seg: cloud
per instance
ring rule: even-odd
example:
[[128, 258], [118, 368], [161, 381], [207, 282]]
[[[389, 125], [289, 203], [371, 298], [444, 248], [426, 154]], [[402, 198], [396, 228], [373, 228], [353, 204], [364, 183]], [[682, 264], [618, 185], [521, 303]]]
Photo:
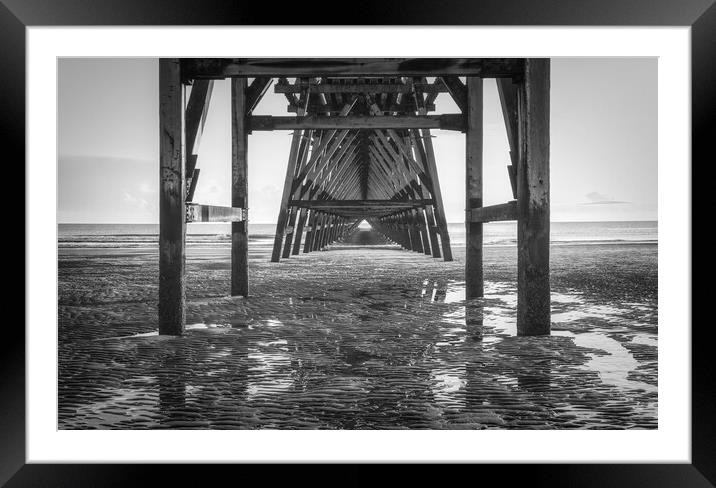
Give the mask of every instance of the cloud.
[[609, 196], [594, 191], [589, 193], [585, 195], [589, 202], [582, 203], [579, 205], [594, 205], [617, 204], [628, 204], [632, 202], [622, 201], [616, 200]]
[[146, 199], [140, 196], [137, 196], [127, 191], [124, 191], [123, 199], [125, 203], [133, 207], [135, 207], [145, 211], [151, 212], [155, 205], [151, 203]]

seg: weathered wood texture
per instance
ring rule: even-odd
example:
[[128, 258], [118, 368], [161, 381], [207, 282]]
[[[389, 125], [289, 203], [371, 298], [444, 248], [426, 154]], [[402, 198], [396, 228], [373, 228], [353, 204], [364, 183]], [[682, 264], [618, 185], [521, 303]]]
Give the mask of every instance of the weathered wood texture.
[[463, 113], [467, 113], [467, 88], [457, 76], [444, 76], [442, 79], [452, 98]]
[[266, 76], [277, 77], [366, 76], [441, 76], [446, 75], [496, 77], [510, 77], [521, 76], [523, 69], [523, 59], [519, 58], [381, 58], [186, 58], [182, 60], [185, 78], [190, 79], [202, 78], [251, 77]]
[[517, 199], [517, 179], [516, 174], [519, 157], [518, 130], [518, 85], [509, 79], [497, 79], [497, 85], [510, 151], [510, 160], [511, 164], [507, 166], [513, 197]]
[[[409, 77], [406, 83], [393, 83], [395, 84], [358, 82], [335, 84], [310, 82], [306, 84], [302, 83], [286, 84], [277, 85], [273, 88], [275, 93], [299, 93], [309, 87], [312, 94], [317, 94], [321, 93], [330, 94], [338, 93], [343, 94], [349, 93], [382, 94], [386, 93], [393, 94], [408, 94], [413, 92], [414, 86]], [[422, 83], [418, 85], [419, 89], [426, 93], [442, 93], [448, 91], [446, 86], [441, 83]]]
[[239, 222], [245, 220], [246, 217], [244, 209], [238, 208], [188, 203], [186, 205], [186, 222]]
[[328, 130], [369, 129], [405, 129], [416, 128], [423, 129], [427, 128], [462, 131], [465, 129], [464, 116], [460, 114], [444, 114], [417, 116], [406, 115], [396, 116], [367, 116], [355, 115], [343, 117], [338, 117], [318, 115], [296, 116], [250, 116], [249, 121], [249, 130], [254, 131], [292, 130], [303, 129]]
[[431, 137], [430, 129], [426, 129], [421, 132], [417, 130], [413, 131], [413, 142], [417, 149], [416, 154], [420, 154], [419, 159], [423, 160], [424, 166], [425, 174], [432, 192], [433, 198], [436, 203], [434, 207], [434, 215], [436, 222], [436, 231], [439, 235], [442, 248], [442, 253], [444, 261], [452, 261], [453, 259], [450, 243], [450, 239], [447, 228], [447, 222], [444, 210], [441, 189]]
[[213, 89], [213, 80], [197, 80], [192, 87], [185, 113], [185, 148], [186, 154], [185, 165], [186, 169], [185, 172], [187, 183], [187, 201], [192, 201], [199, 175], [199, 170], [197, 164], [199, 147], [207, 116]]
[[[473, 209], [482, 207], [483, 195], [483, 80], [478, 77], [467, 77], [467, 116], [466, 149], [466, 209]], [[475, 222], [466, 219], [466, 262], [465, 269], [466, 291], [466, 299], [482, 297], [484, 293], [482, 252], [483, 240], [483, 227], [481, 222]]]
[[281, 250], [284, 238], [284, 233], [285, 227], [288, 221], [289, 211], [288, 203], [292, 192], [293, 183], [296, 172], [298, 161], [298, 153], [301, 141], [301, 131], [297, 129], [294, 132], [290, 149], [279, 212], [271, 260], [273, 262], [279, 262], [281, 255]]
[[[232, 150], [232, 208], [248, 208], [248, 168], [247, 153], [248, 135], [245, 122], [247, 80], [243, 78], [231, 79], [231, 128]], [[231, 281], [231, 295], [248, 297], [249, 293], [248, 244], [248, 219], [237, 222], [232, 222]]]
[[510, 202], [468, 210], [468, 221], [473, 222], [485, 222], [504, 221], [517, 220], [517, 201], [510, 201]]
[[549, 256], [550, 226], [549, 175], [550, 145], [549, 129], [550, 105], [550, 59], [527, 59], [525, 65], [525, 79], [519, 93], [519, 142], [520, 156], [517, 172], [518, 208], [518, 286], [517, 335], [541, 335], [550, 333], [550, 304]]
[[272, 82], [272, 78], [268, 77], [258, 77], [253, 80], [250, 86], [247, 87], [246, 98], [246, 115], [250, 115], [260, 101]]
[[183, 123], [184, 117], [183, 87], [181, 83], [179, 59], [159, 59], [159, 82], [160, 188], [159, 271], [159, 302], [158, 306], [159, 326], [159, 334], [180, 335], [185, 331], [185, 197], [186, 193], [184, 149], [183, 145], [184, 131]]
[[292, 255], [297, 255], [299, 254], [305, 223], [306, 223], [308, 210], [299, 208], [298, 210], [299, 214], [297, 221], [298, 221], [297, 226], [296, 235], [293, 246]]
[[433, 205], [433, 200], [429, 199], [398, 200], [370, 200], [315, 200], [311, 201], [303, 200], [291, 200], [289, 205], [307, 208], [320, 208], [324, 209], [329, 208], [384, 208], [392, 209], [410, 208], [428, 205]]

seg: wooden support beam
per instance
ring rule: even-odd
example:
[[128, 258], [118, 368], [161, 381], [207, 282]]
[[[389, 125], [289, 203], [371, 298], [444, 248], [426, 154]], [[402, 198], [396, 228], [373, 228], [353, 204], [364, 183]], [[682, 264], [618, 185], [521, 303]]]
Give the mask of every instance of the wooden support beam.
[[301, 130], [295, 130], [293, 136], [287, 166], [279, 212], [273, 249], [272, 253], [271, 262], [279, 262], [281, 255], [281, 251], [284, 235], [284, 228], [287, 222], [289, 209], [289, 201], [292, 191], [292, 186], [298, 163], [298, 152], [301, 141]]
[[251, 115], [251, 114], [268, 89], [272, 82], [272, 78], [268, 77], [257, 77], [247, 89], [246, 100], [246, 116]]
[[518, 284], [517, 335], [548, 335], [551, 327], [549, 266], [550, 238], [549, 162], [550, 158], [550, 59], [527, 59], [525, 63], [525, 78], [519, 93], [519, 147], [521, 152], [517, 172], [518, 206]]
[[159, 150], [160, 168], [160, 193], [159, 266], [159, 301], [158, 305], [159, 335], [180, 335], [184, 333], [186, 319], [185, 314], [185, 206], [186, 186], [185, 175], [184, 130], [183, 123], [184, 117], [183, 88], [181, 81], [180, 62], [177, 58], [159, 59], [159, 124], [160, 146]]
[[247, 220], [247, 209], [209, 205], [186, 203], [186, 223], [197, 222], [239, 222]]
[[368, 209], [372, 208], [399, 209], [420, 207], [434, 204], [433, 199], [417, 199], [415, 200], [290, 200], [289, 206], [308, 208], [324, 209], [331, 208], [351, 208]]
[[426, 223], [425, 213], [423, 208], [417, 208], [417, 218], [421, 235], [423, 246], [424, 254], [431, 256], [431, 245], [429, 239], [428, 231], [428, 227]]
[[479, 223], [480, 222], [507, 221], [517, 220], [517, 201], [510, 201], [510, 202], [478, 208], [474, 208], [468, 211], [466, 218], [467, 222]]
[[288, 208], [288, 222], [286, 228], [284, 232], [285, 240], [283, 248], [282, 258], [287, 259], [290, 257], [292, 249], [292, 245], [294, 234], [294, 230], [296, 222], [297, 212], [298, 208]]
[[192, 202], [198, 182], [198, 178], [200, 173], [200, 168], [194, 168], [191, 178], [187, 177], [187, 184], [190, 186], [187, 192], [186, 201], [188, 202]]
[[197, 168], [198, 152], [210, 104], [211, 97], [213, 90], [213, 80], [197, 80], [192, 87], [185, 113], [185, 146], [186, 156], [185, 165], [186, 169], [185, 172], [188, 190], [186, 199], [191, 202], [197, 183], [199, 172]]
[[[288, 223], [285, 234], [285, 242], [282, 257], [286, 259], [290, 257], [292, 249], [292, 241], [294, 237], [294, 227], [296, 223], [297, 213], [298, 209], [288, 207], [289, 217]], [[310, 131], [304, 131], [301, 141], [297, 158], [298, 158], [298, 162], [296, 166], [296, 172], [298, 172], [301, 165], [305, 164], [307, 159], [310, 142]], [[297, 237], [300, 241], [300, 232]]]
[[500, 79], [496, 82], [504, 121], [506, 129], [512, 165], [517, 166], [519, 150], [518, 143], [518, 84], [514, 83], [508, 79]]
[[[482, 207], [483, 191], [483, 80], [478, 77], [467, 77], [467, 120], [468, 126], [466, 134], [466, 208], [471, 209]], [[482, 297], [484, 293], [482, 256], [483, 236], [482, 223], [466, 220], [466, 263], [465, 267], [466, 295], [467, 299]]]
[[433, 208], [432, 206], [426, 206], [425, 211], [426, 222], [427, 228], [430, 240], [430, 245], [432, 252], [433, 258], [440, 258], [441, 256], [439, 241]]
[[513, 196], [516, 200], [517, 196], [517, 174], [515, 165], [508, 165], [507, 167], [508, 175]]
[[[311, 93], [339, 93], [343, 94], [347, 93], [362, 94], [403, 94], [412, 93], [413, 88], [411, 83], [397, 83], [393, 84], [381, 83], [365, 83], [358, 82], [349, 84], [319, 83], [312, 83], [304, 84], [298, 83], [286, 85], [278, 85], [274, 87], [274, 93], [299, 93], [302, 89], [310, 88]], [[443, 93], [448, 91], [445, 85], [441, 83], [423, 83], [420, 87], [423, 92], [428, 93]]]
[[313, 251], [321, 250], [323, 240], [323, 236], [326, 230], [327, 218], [327, 214], [321, 213], [318, 218], [317, 230], [314, 235], [313, 246]]
[[260, 76], [279, 77], [367, 76], [415, 76], [428, 77], [449, 75], [464, 76], [499, 77], [516, 77], [522, 75], [524, 68], [523, 59], [519, 58], [182, 58], [183, 76], [187, 79], [212, 78], [219, 79], [230, 77], [256, 77]]
[[[279, 262], [281, 255], [281, 248], [284, 237], [284, 229], [287, 223], [289, 209], [288, 203], [294, 190], [293, 183], [299, 169], [299, 165], [302, 161], [300, 151], [303, 148], [305, 152], [308, 147], [307, 140], [303, 141], [303, 136], [308, 138], [308, 133], [304, 131], [303, 135], [299, 129], [294, 130], [287, 165], [277, 223], [273, 249], [272, 251], [271, 262]], [[300, 101], [302, 107], [306, 108], [310, 96], [308, 92], [303, 92]], [[299, 115], [303, 115], [302, 111]]]
[[421, 157], [425, 165], [426, 178], [430, 183], [432, 190], [432, 195], [435, 202], [434, 207], [437, 231], [440, 237], [443, 257], [444, 261], [452, 261], [453, 258], [450, 245], [450, 241], [444, 209], [434, 152], [432, 144], [430, 131], [426, 129], [422, 131], [422, 138], [418, 131], [413, 131], [413, 143], [421, 153]]
[[509, 150], [511, 164], [507, 166], [511, 186], [514, 198], [517, 199], [517, 178], [516, 176], [519, 159], [518, 134], [518, 85], [507, 79], [498, 79], [497, 85], [503, 116], [505, 124], [510, 151]]
[[303, 253], [309, 253], [312, 249], [312, 245], [315, 233], [316, 217], [316, 212], [310, 209], [310, 215], [308, 219], [309, 224], [306, 229], [306, 236], [304, 246]]
[[457, 76], [444, 76], [442, 79], [451, 96], [462, 113], [467, 113], [467, 88]]
[[415, 209], [414, 209], [409, 212], [407, 216], [409, 224], [409, 228], [411, 235], [411, 240], [413, 244], [413, 249], [415, 252], [424, 253], [424, 249], [422, 241], [421, 231], [419, 223], [417, 219], [417, 213]]
[[[412, 101], [408, 102], [403, 102], [394, 104], [390, 104], [379, 108], [379, 115], [391, 114], [395, 113], [399, 114], [403, 113], [413, 113], [417, 110], [415, 105]], [[329, 104], [321, 105], [314, 101], [309, 102], [308, 112], [315, 114], [337, 114], [343, 105], [333, 104]], [[287, 112], [292, 113], [297, 112], [297, 105], [289, 104], [287, 107]], [[426, 103], [425, 106], [428, 112], [435, 111], [436, 108], [434, 103]]]
[[[411, 131], [412, 146], [416, 149], [416, 156], [422, 162], [425, 173], [424, 180], [431, 193], [436, 203], [434, 207], [437, 231], [440, 236], [443, 258], [446, 261], [452, 261], [453, 259], [450, 243], [450, 239], [447, 226], [437, 168], [430, 130], [425, 128], [422, 133], [416, 130]], [[418, 114], [426, 114], [423, 93], [416, 89], [414, 96], [419, 107]]]
[[[246, 126], [246, 96], [247, 80], [243, 78], [231, 79], [231, 127], [232, 149], [232, 207], [241, 208], [248, 208], [248, 166], [247, 155], [248, 133]], [[248, 297], [249, 291], [248, 254], [248, 220], [232, 221], [231, 279], [231, 295]]]
[[465, 131], [465, 123], [463, 114], [444, 114], [442, 115], [417, 115], [379, 116], [368, 116], [354, 115], [343, 117], [312, 115], [294, 117], [290, 116], [250, 116], [249, 121], [250, 131], [294, 130], [301, 129], [328, 130], [369, 129], [437, 129], [461, 131]]
[[301, 248], [301, 238], [303, 235], [303, 229], [306, 223], [306, 218], [308, 215], [308, 210], [304, 208], [297, 208], [298, 216], [297, 218], [298, 222], [296, 225], [296, 235], [293, 239], [293, 248], [292, 253], [295, 257], [300, 252]]

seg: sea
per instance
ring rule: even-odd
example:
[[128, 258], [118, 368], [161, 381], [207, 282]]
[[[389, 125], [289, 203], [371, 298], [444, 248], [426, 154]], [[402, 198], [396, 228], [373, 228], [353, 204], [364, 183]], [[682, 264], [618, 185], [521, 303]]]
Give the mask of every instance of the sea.
[[[159, 224], [81, 224], [59, 223], [58, 228], [58, 250], [113, 248], [153, 251], [157, 248]], [[551, 246], [582, 244], [580, 245], [600, 245], [612, 243], [658, 243], [658, 221], [612, 221], [608, 222], [551, 222]], [[192, 223], [187, 226], [187, 245], [192, 248], [222, 248], [230, 245], [230, 223]], [[495, 222], [484, 224], [483, 245], [487, 247], [492, 246], [517, 246], [517, 225], [513, 222]], [[275, 224], [253, 224], [249, 223], [249, 243], [264, 249], [273, 242], [275, 231]], [[452, 246], [465, 245], [465, 227], [463, 223], [450, 223], [448, 229]]]

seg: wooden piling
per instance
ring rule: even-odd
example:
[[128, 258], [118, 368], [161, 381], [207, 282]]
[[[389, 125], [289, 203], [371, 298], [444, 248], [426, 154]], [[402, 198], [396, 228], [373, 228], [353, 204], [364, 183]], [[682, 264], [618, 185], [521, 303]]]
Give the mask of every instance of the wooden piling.
[[420, 229], [419, 224], [417, 217], [417, 210], [413, 209], [413, 210], [409, 212], [408, 216], [410, 224], [411, 233], [411, 237], [413, 244], [413, 251], [420, 253], [424, 253], [424, 251]]
[[424, 254], [431, 256], [431, 246], [428, 235], [428, 227], [426, 221], [425, 213], [423, 208], [417, 208], [417, 217], [419, 229], [421, 236], [423, 247]]
[[[247, 152], [248, 134], [246, 128], [246, 94], [247, 82], [246, 78], [232, 78], [231, 83], [231, 124], [232, 146], [232, 208], [248, 208], [248, 169]], [[248, 218], [238, 222], [232, 222], [231, 280], [231, 296], [249, 296], [248, 251]]]
[[159, 59], [159, 87], [160, 109], [159, 123], [160, 145], [160, 190], [159, 269], [159, 302], [158, 306], [159, 326], [159, 335], [182, 335], [185, 328], [185, 241], [186, 228], [185, 213], [186, 179], [185, 157], [183, 144], [184, 130], [183, 124], [184, 114], [183, 87], [181, 83], [181, 72], [179, 58]]
[[435, 212], [436, 226], [441, 242], [444, 261], [452, 261], [453, 259], [450, 244], [450, 239], [447, 227], [447, 222], [444, 210], [436, 162], [431, 137], [430, 129], [424, 129], [422, 132], [422, 137], [416, 139], [418, 143], [422, 142], [425, 158], [425, 169], [432, 186], [432, 194], [436, 204], [434, 208]]
[[549, 173], [550, 59], [526, 59], [524, 81], [519, 92], [519, 144], [520, 156], [517, 170], [518, 212], [518, 284], [517, 335], [546, 335], [550, 333], [550, 292], [549, 269], [550, 216], [549, 193]]
[[311, 251], [313, 246], [313, 242], [315, 235], [315, 228], [317, 221], [317, 215], [315, 210], [310, 210], [310, 214], [308, 218], [309, 225], [309, 229], [307, 230], [306, 235], [303, 252], [307, 253]]
[[433, 258], [440, 258], [441, 254], [438, 236], [436, 223], [433, 210], [433, 206], [429, 205], [430, 206], [426, 206], [425, 212], [426, 222], [432, 253]]
[[[483, 207], [483, 184], [482, 180], [483, 162], [483, 79], [478, 77], [467, 77], [467, 84], [468, 93], [467, 100], [466, 163], [466, 216], [470, 214], [470, 209]], [[482, 223], [466, 218], [466, 262], [465, 269], [466, 291], [466, 299], [482, 297], [484, 293], [482, 253], [483, 237]]]
[[279, 262], [281, 255], [281, 250], [284, 237], [284, 233], [288, 219], [289, 203], [292, 191], [292, 187], [298, 162], [298, 154], [301, 141], [301, 130], [294, 130], [288, 161], [282, 196], [277, 223], [271, 262]]
[[297, 224], [292, 253], [294, 255], [298, 255], [300, 251], [300, 248], [305, 224], [308, 211], [308, 209], [299, 208], [298, 211]]
[[289, 212], [288, 223], [287, 228], [285, 234], [285, 241], [283, 249], [282, 258], [286, 259], [290, 257], [292, 250], [292, 245], [297, 214], [298, 208], [288, 208]]

